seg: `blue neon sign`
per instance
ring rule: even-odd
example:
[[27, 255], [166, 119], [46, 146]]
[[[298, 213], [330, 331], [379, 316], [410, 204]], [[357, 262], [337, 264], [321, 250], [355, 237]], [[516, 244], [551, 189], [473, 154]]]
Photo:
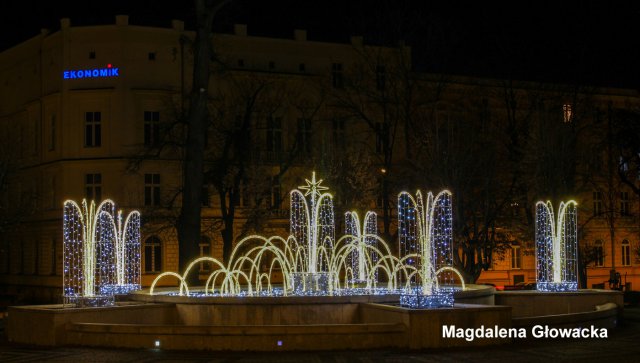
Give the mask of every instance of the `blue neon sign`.
[[63, 71], [63, 79], [71, 79], [94, 78], [119, 77], [119, 67], [114, 67], [109, 63], [106, 68], [83, 69], [73, 70], [67, 70]]

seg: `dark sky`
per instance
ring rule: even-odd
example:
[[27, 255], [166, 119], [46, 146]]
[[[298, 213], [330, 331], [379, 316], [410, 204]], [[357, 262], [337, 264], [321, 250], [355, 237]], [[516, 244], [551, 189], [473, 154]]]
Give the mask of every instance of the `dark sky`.
[[[367, 43], [394, 44], [402, 38], [413, 48], [415, 69], [425, 71], [480, 76], [614, 86], [640, 89], [640, 1], [521, 1], [467, 1], [451, 0], [439, 2], [428, 0], [407, 1], [403, 0], [312, 1], [304, 0], [235, 0], [216, 17], [216, 31], [230, 32], [234, 23], [247, 23], [250, 35], [291, 37], [294, 28], [308, 29], [308, 39], [347, 42], [351, 34], [363, 34]], [[140, 0], [87, 1], [82, 3], [52, 0], [3, 3], [0, 50], [38, 34], [41, 27], [57, 29], [60, 17], [70, 17], [73, 25], [105, 24], [114, 22], [113, 16], [118, 13], [129, 14], [131, 24], [167, 26], [171, 18], [185, 19], [187, 28], [193, 24], [192, 1], [163, 1]]]

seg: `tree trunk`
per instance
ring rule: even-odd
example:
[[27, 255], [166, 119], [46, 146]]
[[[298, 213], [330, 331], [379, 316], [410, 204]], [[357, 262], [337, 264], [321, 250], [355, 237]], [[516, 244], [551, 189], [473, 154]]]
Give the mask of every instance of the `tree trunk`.
[[[201, 207], [203, 180], [204, 150], [207, 121], [208, 90], [209, 84], [209, 69], [212, 52], [211, 45], [211, 31], [213, 15], [212, 9], [207, 9], [204, 0], [196, 0], [196, 36], [194, 48], [193, 88], [190, 96], [191, 100], [187, 120], [187, 134], [183, 167], [183, 194], [178, 233], [180, 270], [183, 274], [188, 264], [199, 255], [199, 244], [201, 236]], [[198, 284], [198, 278], [196, 273], [185, 277], [190, 285]]]

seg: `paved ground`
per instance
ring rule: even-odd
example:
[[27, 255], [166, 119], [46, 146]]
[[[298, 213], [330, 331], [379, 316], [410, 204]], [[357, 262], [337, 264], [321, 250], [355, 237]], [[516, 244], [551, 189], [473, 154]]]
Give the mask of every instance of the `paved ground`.
[[533, 340], [495, 347], [470, 349], [418, 351], [398, 351], [394, 350], [362, 351], [266, 353], [194, 352], [183, 352], [146, 349], [146, 350], [76, 348], [69, 347], [52, 349], [48, 348], [23, 346], [7, 343], [3, 330], [0, 345], [0, 362], [40, 362], [44, 361], [63, 362], [224, 362], [232, 363], [259, 362], [315, 363], [344, 362], [383, 362], [394, 363], [417, 362], [497, 362], [504, 363], [527, 362], [640, 362], [640, 308], [630, 308], [625, 310], [625, 318], [620, 327], [610, 333], [609, 339], [555, 340]]

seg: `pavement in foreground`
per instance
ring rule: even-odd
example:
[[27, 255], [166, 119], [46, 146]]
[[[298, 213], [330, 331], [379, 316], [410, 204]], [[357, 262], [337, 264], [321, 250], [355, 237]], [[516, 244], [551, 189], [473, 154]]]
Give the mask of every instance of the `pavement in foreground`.
[[609, 339], [547, 339], [520, 341], [505, 345], [482, 348], [457, 348], [453, 349], [416, 351], [398, 350], [339, 351], [325, 352], [213, 352], [191, 351], [170, 351], [151, 349], [103, 349], [79, 347], [47, 348], [18, 345], [7, 342], [5, 333], [0, 327], [0, 362], [178, 362], [225, 362], [232, 363], [259, 362], [263, 363], [278, 362], [328, 363], [333, 362], [386, 362], [390, 363], [419, 362], [497, 362], [504, 363], [527, 362], [640, 362], [640, 307], [625, 308], [625, 317], [618, 328], [609, 332]]

